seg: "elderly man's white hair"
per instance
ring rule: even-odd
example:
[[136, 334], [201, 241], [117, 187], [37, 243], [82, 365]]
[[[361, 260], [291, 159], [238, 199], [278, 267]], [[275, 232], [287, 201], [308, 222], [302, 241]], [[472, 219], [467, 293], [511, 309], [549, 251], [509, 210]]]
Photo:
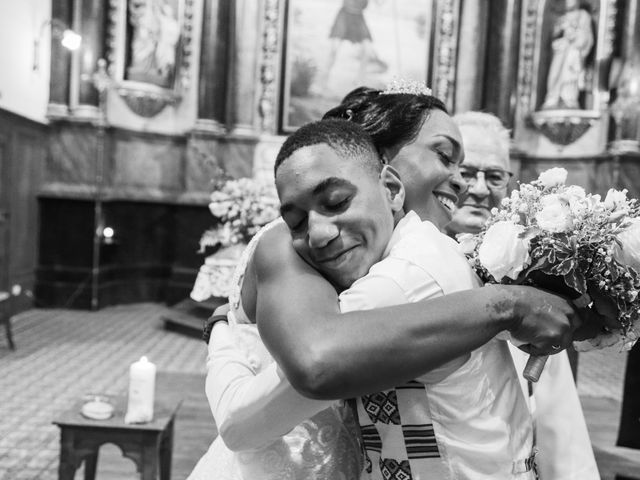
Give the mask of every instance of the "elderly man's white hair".
[[511, 141], [510, 136], [510, 131], [504, 127], [500, 119], [493, 114], [484, 112], [474, 111], [470, 111], [457, 114], [452, 117], [455, 123], [460, 127], [474, 127], [488, 139], [493, 139], [496, 143], [498, 150], [494, 152], [509, 162], [509, 154]]

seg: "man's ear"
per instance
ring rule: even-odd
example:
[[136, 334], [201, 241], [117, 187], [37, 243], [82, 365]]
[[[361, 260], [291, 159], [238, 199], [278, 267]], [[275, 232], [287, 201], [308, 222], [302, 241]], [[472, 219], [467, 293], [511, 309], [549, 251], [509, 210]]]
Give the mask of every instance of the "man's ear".
[[389, 165], [385, 165], [380, 174], [380, 178], [387, 191], [388, 199], [394, 212], [402, 211], [405, 199], [405, 191], [404, 186], [397, 171]]

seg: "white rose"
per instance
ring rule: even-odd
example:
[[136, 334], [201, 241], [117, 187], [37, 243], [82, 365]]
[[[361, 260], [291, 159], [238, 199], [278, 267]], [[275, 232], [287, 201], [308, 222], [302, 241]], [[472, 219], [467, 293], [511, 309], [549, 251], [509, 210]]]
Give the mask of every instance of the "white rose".
[[459, 249], [463, 254], [468, 255], [472, 255], [478, 243], [478, 237], [472, 234], [468, 233], [462, 233], [455, 236], [459, 244]]
[[220, 201], [216, 201], [209, 204], [209, 209], [213, 216], [220, 218], [227, 214], [231, 207], [233, 202], [229, 200], [224, 200]]
[[220, 243], [224, 246], [230, 246], [233, 242], [233, 238], [234, 232], [233, 232], [229, 223], [225, 223], [222, 228], [218, 230], [219, 234], [219, 239]]
[[569, 206], [569, 208], [574, 217], [583, 217], [589, 209], [589, 204], [586, 198], [586, 192], [581, 186], [571, 185], [566, 188], [560, 196], [561, 200], [564, 200]]
[[557, 167], [555, 167], [542, 172], [539, 176], [538, 180], [544, 187], [549, 188], [560, 185], [565, 183], [567, 178], [568, 173], [566, 169]]
[[630, 225], [617, 236], [620, 244], [616, 243], [614, 247], [613, 256], [620, 263], [631, 267], [640, 273], [640, 218], [634, 218], [630, 220]]
[[585, 199], [586, 195], [584, 188], [576, 185], [570, 185], [565, 188], [562, 196], [567, 199], [568, 202], [574, 201], [581, 200]]
[[604, 203], [605, 208], [612, 210], [626, 209], [627, 205], [627, 189], [620, 191], [613, 189], [609, 189], [605, 198]]
[[542, 209], [536, 213], [535, 218], [540, 228], [549, 232], [563, 232], [569, 230], [573, 225], [573, 220], [570, 209], [568, 204], [562, 200], [557, 194], [551, 194], [541, 198]]
[[498, 282], [502, 280], [505, 276], [515, 280], [530, 260], [529, 251], [529, 241], [523, 238], [525, 227], [509, 221], [499, 221], [492, 225], [486, 232], [482, 243], [478, 251], [478, 258], [481, 263]]

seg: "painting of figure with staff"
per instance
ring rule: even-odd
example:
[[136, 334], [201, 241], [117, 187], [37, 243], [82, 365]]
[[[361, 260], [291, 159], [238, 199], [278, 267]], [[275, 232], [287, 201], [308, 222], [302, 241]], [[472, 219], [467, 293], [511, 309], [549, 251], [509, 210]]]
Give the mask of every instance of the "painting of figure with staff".
[[287, 20], [287, 40], [285, 50], [285, 89], [282, 126], [284, 131], [290, 131], [307, 122], [319, 119], [322, 113], [342, 98], [344, 94], [359, 85], [365, 84], [375, 88], [382, 88], [394, 77], [426, 79], [429, 51], [431, 16], [431, 2], [427, 0], [408, 2], [397, 0], [292, 0], [288, 3]]

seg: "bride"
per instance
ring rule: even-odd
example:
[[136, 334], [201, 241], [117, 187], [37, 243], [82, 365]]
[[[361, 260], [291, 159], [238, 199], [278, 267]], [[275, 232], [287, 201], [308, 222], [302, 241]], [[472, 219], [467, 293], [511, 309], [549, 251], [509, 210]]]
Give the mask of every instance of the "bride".
[[[238, 479], [286, 478], [305, 479], [358, 478], [361, 471], [361, 457], [357, 443], [359, 437], [349, 410], [343, 402], [311, 400], [300, 395], [287, 384], [285, 376], [301, 391], [308, 395], [330, 399], [349, 397], [393, 387], [481, 346], [507, 327], [535, 353], [550, 353], [554, 344], [566, 345], [571, 324], [571, 308], [563, 299], [526, 287], [489, 287], [457, 293], [422, 303], [341, 315], [337, 310], [337, 293], [333, 287], [299, 258], [292, 249], [288, 232], [276, 222], [250, 244], [238, 270], [236, 293], [231, 296], [230, 327], [218, 321], [213, 327], [208, 367], [207, 392], [220, 434], [189, 478]], [[448, 221], [446, 210], [436, 203], [427, 165], [434, 159], [443, 163], [451, 156], [461, 155], [460, 145], [442, 153], [443, 142], [436, 142], [423, 152], [412, 150], [405, 163], [416, 170], [407, 186], [406, 206], [438, 224]], [[415, 130], [394, 137], [395, 143], [385, 150], [392, 158], [413, 141], [413, 134], [420, 129], [433, 108], [444, 109], [434, 97], [417, 96], [423, 98], [413, 119]], [[275, 364], [263, 347], [252, 324], [258, 319], [266, 343], [277, 356]], [[275, 271], [263, 272], [258, 264], [261, 250], [279, 268]], [[554, 306], [554, 314], [542, 318], [537, 306], [545, 302]], [[550, 327], [551, 337], [538, 336], [545, 330], [535, 326], [541, 319]], [[447, 122], [443, 132], [432, 132], [434, 137], [450, 137]], [[390, 136], [373, 135], [379, 148]], [[458, 170], [452, 168], [451, 183]]]

